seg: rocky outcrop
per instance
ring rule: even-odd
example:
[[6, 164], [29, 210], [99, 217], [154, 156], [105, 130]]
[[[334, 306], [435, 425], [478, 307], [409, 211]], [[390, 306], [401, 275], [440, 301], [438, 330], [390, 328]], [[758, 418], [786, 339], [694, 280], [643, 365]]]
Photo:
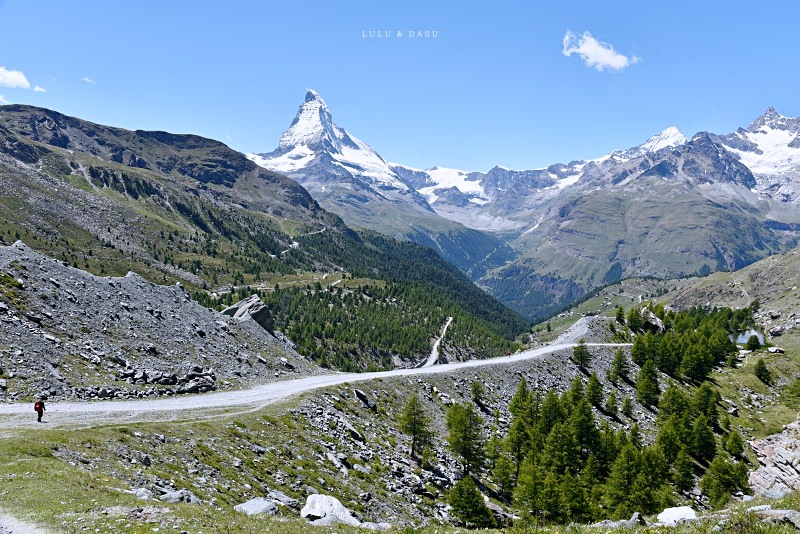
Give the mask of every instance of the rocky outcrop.
[[759, 468], [750, 473], [749, 483], [754, 493], [774, 498], [779, 498], [793, 491], [800, 490], [800, 442], [797, 435], [800, 431], [800, 422], [795, 422], [785, 426], [782, 432], [763, 439], [751, 440], [750, 444], [759, 459]]
[[258, 295], [255, 294], [229, 307], [222, 311], [223, 315], [229, 316], [240, 321], [251, 319], [273, 335], [274, 333], [274, 319], [268, 308], [264, 304]]

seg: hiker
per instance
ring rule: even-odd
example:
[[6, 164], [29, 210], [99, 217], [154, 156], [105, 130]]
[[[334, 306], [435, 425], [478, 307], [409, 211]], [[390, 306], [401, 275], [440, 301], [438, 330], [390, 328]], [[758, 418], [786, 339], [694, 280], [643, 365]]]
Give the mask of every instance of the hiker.
[[37, 421], [41, 423], [42, 421], [43, 412], [45, 411], [45, 404], [43, 399], [38, 399], [34, 406], [34, 410], [37, 412], [38, 418], [37, 416]]

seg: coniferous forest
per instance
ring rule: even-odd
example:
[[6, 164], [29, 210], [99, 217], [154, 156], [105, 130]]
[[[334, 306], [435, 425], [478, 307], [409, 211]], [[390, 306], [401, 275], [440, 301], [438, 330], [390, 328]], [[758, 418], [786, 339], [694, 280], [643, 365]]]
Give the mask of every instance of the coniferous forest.
[[692, 488], [699, 488], [710, 506], [721, 506], [738, 490], [747, 490], [748, 469], [742, 437], [721, 412], [721, 398], [708, 376], [714, 368], [735, 364], [737, 349], [728, 334], [751, 324], [753, 308], [741, 310], [695, 308], [677, 313], [652, 304], [649, 308], [635, 308], [625, 317], [621, 310], [608, 326], [619, 339], [634, 339], [630, 360], [620, 348], [605, 375], [611, 385], [624, 381], [635, 387], [636, 399], [644, 409], [655, 413], [654, 428], [639, 428], [631, 398], [617, 399], [614, 387], [605, 392], [598, 376], [584, 368], [591, 360], [591, 350], [582, 344], [575, 348], [573, 359], [582, 371], [564, 392], [530, 390], [523, 378], [507, 408], [511, 419], [503, 430], [475, 432], [476, 425], [485, 430], [488, 422], [482, 419], [474, 401], [455, 405], [447, 413], [448, 443], [462, 465], [463, 478], [450, 493], [449, 501], [462, 522], [469, 526], [493, 526], [494, 518], [475, 497], [479, 485], [494, 491], [500, 500], [511, 504], [525, 520], [534, 523], [590, 522], [606, 518], [629, 518], [634, 511], [649, 515], [687, 499]]

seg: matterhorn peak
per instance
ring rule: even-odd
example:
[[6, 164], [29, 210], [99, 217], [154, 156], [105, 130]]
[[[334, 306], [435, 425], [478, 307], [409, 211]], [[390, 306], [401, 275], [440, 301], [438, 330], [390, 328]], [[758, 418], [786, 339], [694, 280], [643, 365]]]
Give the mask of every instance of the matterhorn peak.
[[313, 90], [308, 90], [304, 100], [288, 130], [282, 134], [279, 144], [279, 150], [287, 150], [301, 145], [311, 148], [317, 148], [321, 147], [338, 152], [341, 148], [341, 143], [328, 106], [319, 94]]

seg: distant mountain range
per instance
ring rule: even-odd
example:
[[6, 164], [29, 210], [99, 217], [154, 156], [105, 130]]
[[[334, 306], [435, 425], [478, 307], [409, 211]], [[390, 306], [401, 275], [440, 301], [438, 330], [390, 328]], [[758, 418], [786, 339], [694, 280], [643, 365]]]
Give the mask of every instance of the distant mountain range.
[[248, 156], [262, 167], [283, 173], [299, 181], [319, 203], [351, 224], [430, 245], [469, 274], [479, 284], [529, 318], [542, 318], [598, 286], [631, 276], [676, 277], [740, 268], [767, 255], [795, 247], [800, 223], [800, 119], [785, 118], [770, 108], [747, 128], [725, 136], [701, 131], [690, 139], [671, 126], [640, 145], [591, 160], [580, 160], [533, 170], [513, 170], [496, 167], [485, 173], [442, 168], [422, 170], [387, 162], [369, 146], [335, 124], [327, 106], [318, 94], [310, 90], [289, 129], [284, 133], [276, 151]]

